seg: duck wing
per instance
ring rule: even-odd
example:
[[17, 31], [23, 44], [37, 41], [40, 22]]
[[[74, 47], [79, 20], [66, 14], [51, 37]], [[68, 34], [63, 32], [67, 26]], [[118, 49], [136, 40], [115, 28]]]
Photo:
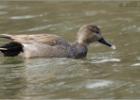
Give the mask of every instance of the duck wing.
[[12, 35], [6, 34], [2, 34], [1, 33], [0, 38], [4, 38], [9, 40], [23, 44], [38, 43], [46, 44], [51, 46], [58, 45], [69, 45], [69, 44], [66, 40], [59, 36], [50, 34], [41, 34], [27, 35]]

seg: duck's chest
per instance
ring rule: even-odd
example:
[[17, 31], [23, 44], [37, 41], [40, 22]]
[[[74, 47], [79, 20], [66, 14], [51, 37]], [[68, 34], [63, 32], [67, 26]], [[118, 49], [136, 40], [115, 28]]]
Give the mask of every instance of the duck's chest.
[[75, 59], [82, 58], [86, 57], [87, 53], [88, 50], [86, 45], [79, 44], [75, 44], [73, 45], [72, 45], [69, 51], [69, 53], [68, 57], [73, 58], [77, 58]]

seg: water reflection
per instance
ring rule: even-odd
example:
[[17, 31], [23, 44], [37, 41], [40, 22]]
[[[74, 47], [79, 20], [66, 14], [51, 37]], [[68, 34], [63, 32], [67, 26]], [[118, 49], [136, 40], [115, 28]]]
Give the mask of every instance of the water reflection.
[[0, 65], [3, 65], [1, 66], [0, 67], [0, 84], [1, 82], [0, 87], [0, 98], [3, 99], [12, 98], [10, 99], [14, 98], [12, 99], [17, 98], [21, 98], [21, 94], [24, 89], [26, 86], [26, 80], [24, 76], [25, 72], [24, 74], [24, 66], [20, 63], [24, 63], [20, 60], [20, 62], [18, 59], [8, 58], [5, 59], [1, 58], [2, 60]]

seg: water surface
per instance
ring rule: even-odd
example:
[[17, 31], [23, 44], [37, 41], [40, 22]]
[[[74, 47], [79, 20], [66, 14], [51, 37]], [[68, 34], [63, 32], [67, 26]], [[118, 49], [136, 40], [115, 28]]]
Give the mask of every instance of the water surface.
[[[89, 52], [87, 58], [78, 60], [73, 59], [61, 58], [57, 58], [49, 59], [43, 58], [26, 60], [19, 57], [10, 58], [6, 58], [0, 57], [0, 99], [35, 99], [39, 100], [44, 99], [59, 99], [63, 98], [68, 99], [92, 99], [106, 99], [110, 98], [115, 99], [140, 99], [140, 72], [140, 45], [140, 24], [139, 20], [140, 14], [140, 2], [136, 1], [122, 2], [101, 2], [93, 1], [89, 2], [75, 1], [67, 1], [63, 2], [51, 1], [32, 1], [28, 2], [22, 1], [0, 1], [0, 34], [30, 34], [45, 33], [56, 34], [62, 36], [70, 41], [74, 41], [76, 33], [81, 25], [89, 23], [93, 23], [99, 26], [102, 30], [103, 35], [110, 41], [117, 46], [117, 50], [112, 50], [100, 44], [95, 43], [89, 47]], [[6, 40], [0, 39], [0, 45], [8, 41]]]

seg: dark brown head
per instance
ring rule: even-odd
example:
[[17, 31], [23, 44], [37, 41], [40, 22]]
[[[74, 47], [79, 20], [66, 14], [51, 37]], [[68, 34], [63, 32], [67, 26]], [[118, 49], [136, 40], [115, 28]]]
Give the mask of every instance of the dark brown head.
[[79, 30], [77, 34], [77, 39], [78, 43], [85, 44], [89, 45], [87, 44], [89, 44], [97, 41], [110, 47], [114, 49], [115, 49], [115, 46], [112, 45], [104, 39], [99, 28], [100, 27], [98, 27], [95, 25], [91, 24], [87, 24], [87, 25], [82, 26]]

